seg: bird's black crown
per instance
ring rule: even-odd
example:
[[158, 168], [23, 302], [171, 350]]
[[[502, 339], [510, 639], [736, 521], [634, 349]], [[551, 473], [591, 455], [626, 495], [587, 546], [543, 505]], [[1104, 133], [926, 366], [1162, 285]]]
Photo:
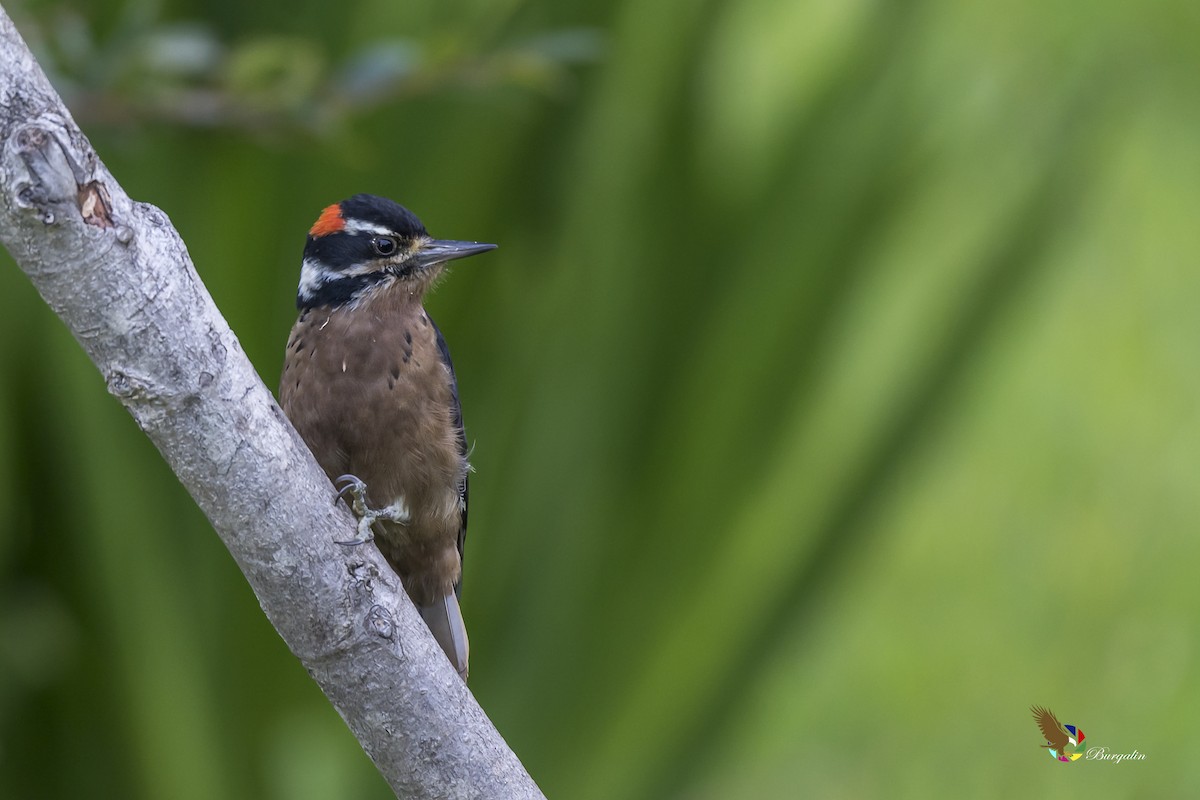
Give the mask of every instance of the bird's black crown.
[[380, 226], [389, 230], [399, 236], [413, 238], [427, 234], [424, 226], [415, 214], [399, 204], [387, 198], [366, 194], [357, 194], [338, 204], [343, 218], [347, 220], [355, 220]]

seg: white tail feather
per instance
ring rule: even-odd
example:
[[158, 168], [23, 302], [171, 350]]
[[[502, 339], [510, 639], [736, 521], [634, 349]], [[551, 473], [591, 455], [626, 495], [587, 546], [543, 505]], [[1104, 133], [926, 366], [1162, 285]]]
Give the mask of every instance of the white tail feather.
[[463, 678], [467, 679], [469, 660], [469, 643], [466, 629], [456, 595], [452, 592], [431, 605], [418, 607], [421, 616], [452, 664]]

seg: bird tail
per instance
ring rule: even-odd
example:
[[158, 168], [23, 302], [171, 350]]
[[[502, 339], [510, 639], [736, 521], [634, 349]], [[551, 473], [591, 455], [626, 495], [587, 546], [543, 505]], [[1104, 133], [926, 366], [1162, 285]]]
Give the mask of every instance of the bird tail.
[[429, 605], [418, 606], [418, 610], [434, 637], [462, 678], [467, 680], [469, 659], [469, 643], [465, 625], [456, 595], [451, 592]]

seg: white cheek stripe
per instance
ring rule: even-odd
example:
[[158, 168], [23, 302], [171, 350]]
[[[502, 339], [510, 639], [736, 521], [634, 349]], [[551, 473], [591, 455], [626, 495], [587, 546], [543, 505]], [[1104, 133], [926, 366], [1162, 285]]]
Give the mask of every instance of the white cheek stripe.
[[322, 285], [331, 279], [328, 269], [319, 263], [311, 259], [306, 258], [303, 260], [298, 291], [301, 296], [310, 296], [316, 293]]
[[302, 263], [298, 292], [302, 296], [310, 296], [318, 292], [322, 286], [331, 282], [349, 277], [358, 277], [380, 271], [378, 265], [370, 262], [359, 263], [337, 271], [333, 271], [320, 262], [306, 257]]

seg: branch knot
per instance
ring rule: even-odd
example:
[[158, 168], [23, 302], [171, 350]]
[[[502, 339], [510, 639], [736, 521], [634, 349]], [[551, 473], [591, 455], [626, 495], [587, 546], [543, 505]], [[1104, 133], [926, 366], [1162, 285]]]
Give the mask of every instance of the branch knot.
[[368, 631], [386, 640], [392, 640], [395, 632], [395, 624], [388, 610], [377, 603], [370, 608], [366, 619]]

